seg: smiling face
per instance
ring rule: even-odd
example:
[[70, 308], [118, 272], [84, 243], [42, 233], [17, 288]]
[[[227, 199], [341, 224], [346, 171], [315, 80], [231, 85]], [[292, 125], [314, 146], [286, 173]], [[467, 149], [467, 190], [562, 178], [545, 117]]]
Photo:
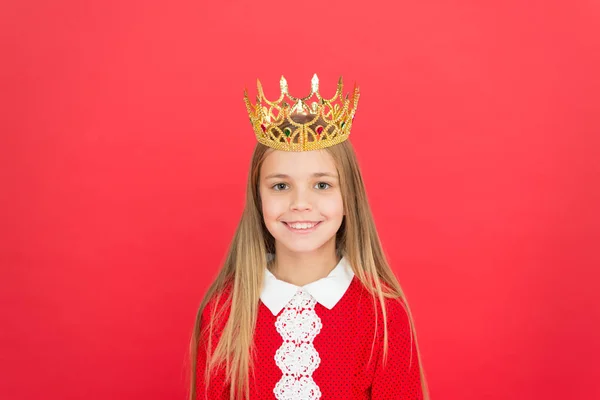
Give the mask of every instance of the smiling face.
[[326, 150], [291, 152], [272, 150], [265, 158], [260, 171], [260, 194], [265, 225], [275, 240], [277, 250], [282, 248], [293, 253], [307, 253], [325, 250], [335, 252], [335, 236], [342, 223], [344, 214], [338, 174], [333, 158]]

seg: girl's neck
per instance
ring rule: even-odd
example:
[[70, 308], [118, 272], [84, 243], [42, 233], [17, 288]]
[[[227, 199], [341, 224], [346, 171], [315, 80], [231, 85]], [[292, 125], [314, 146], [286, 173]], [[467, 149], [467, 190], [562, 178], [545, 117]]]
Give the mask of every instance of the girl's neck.
[[335, 267], [339, 263], [339, 258], [334, 250], [325, 252], [321, 250], [313, 253], [292, 253], [280, 249], [276, 254], [272, 264], [271, 271], [275, 276], [278, 279], [301, 287], [327, 276]]

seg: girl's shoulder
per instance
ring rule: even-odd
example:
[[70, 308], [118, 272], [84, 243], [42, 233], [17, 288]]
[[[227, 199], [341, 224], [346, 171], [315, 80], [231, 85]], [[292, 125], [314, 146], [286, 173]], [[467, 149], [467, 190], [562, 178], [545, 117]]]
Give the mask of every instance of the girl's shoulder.
[[[378, 295], [365, 286], [356, 276], [352, 285], [353, 291], [353, 295], [357, 296], [359, 304], [359, 308], [370, 314], [373, 318], [376, 312], [378, 318], [383, 316], [383, 309]], [[402, 325], [409, 323], [407, 302], [402, 296], [384, 295], [383, 302], [385, 309], [387, 321]], [[388, 287], [382, 283], [382, 288], [384, 292], [391, 293]]]
[[201, 325], [206, 326], [210, 321], [217, 322], [217, 326], [223, 327], [228, 318], [229, 314], [231, 298], [231, 284], [227, 284], [220, 290], [218, 290], [207, 298], [206, 303], [201, 314]]

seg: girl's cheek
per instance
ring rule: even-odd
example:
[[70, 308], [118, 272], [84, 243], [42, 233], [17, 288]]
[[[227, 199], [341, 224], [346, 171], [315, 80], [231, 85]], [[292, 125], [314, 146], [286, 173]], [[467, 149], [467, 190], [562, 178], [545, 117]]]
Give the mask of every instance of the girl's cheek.
[[331, 212], [337, 212], [342, 209], [343, 209], [343, 202], [341, 196], [331, 196], [331, 197], [324, 199], [320, 202], [320, 206], [323, 210], [327, 210]]
[[281, 201], [281, 199], [274, 199], [267, 197], [263, 199], [263, 212], [265, 216], [270, 217], [276, 217], [284, 208], [284, 202]]

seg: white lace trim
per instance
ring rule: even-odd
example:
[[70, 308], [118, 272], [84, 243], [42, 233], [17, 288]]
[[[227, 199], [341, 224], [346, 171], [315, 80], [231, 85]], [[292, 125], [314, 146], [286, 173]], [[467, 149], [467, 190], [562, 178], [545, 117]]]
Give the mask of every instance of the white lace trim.
[[317, 301], [307, 292], [300, 288], [282, 311], [275, 323], [276, 328], [284, 341], [275, 354], [275, 360], [283, 375], [273, 390], [276, 398], [280, 400], [317, 400], [322, 396], [319, 388], [312, 378], [313, 373], [319, 365], [321, 360], [312, 342], [323, 326], [321, 320], [314, 310]]

